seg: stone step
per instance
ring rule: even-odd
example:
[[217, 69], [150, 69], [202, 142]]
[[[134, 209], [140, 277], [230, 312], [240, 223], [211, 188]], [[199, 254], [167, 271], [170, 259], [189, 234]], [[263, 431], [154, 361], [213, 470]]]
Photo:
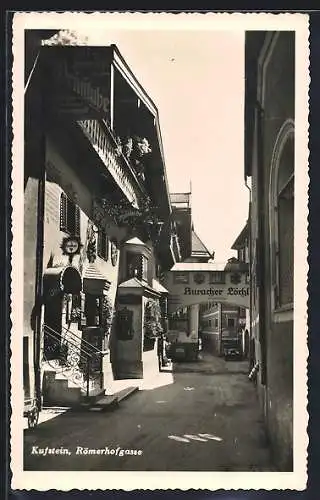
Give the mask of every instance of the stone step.
[[128, 387], [116, 393], [116, 395], [118, 402], [120, 402], [139, 390], [139, 387], [135, 386], [130, 386], [132, 387]]
[[118, 402], [117, 396], [115, 395], [111, 396], [105, 396], [99, 399], [93, 404], [92, 404], [90, 409], [94, 410], [95, 409], [105, 409], [111, 406], [113, 406], [117, 404]]
[[135, 392], [140, 389], [136, 386], [132, 386], [124, 389], [112, 395], [105, 395], [95, 401], [90, 400], [90, 398], [86, 401], [82, 403], [82, 407], [87, 409], [92, 412], [105, 411], [103, 410], [111, 409], [115, 407], [122, 401], [127, 398]]

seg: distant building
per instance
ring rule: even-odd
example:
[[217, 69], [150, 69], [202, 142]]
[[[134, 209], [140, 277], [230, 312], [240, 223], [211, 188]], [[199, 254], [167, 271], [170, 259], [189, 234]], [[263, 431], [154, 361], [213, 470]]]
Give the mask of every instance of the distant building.
[[[250, 252], [250, 244], [249, 225], [248, 220], [247, 222], [236, 239], [231, 248], [237, 251], [237, 261], [243, 269], [243, 265], [245, 266], [245, 270], [247, 273], [247, 281], [249, 284], [249, 274]], [[249, 356], [250, 348], [250, 326], [251, 322], [250, 313], [250, 308], [247, 309], [239, 308], [239, 326], [242, 330], [242, 350], [245, 358]]]
[[181, 260], [184, 262], [207, 262], [214, 259], [214, 254], [209, 251], [196, 232], [194, 228], [192, 217], [191, 192], [186, 193], [170, 193], [170, 197], [172, 208], [172, 216], [173, 222], [179, 242], [181, 251]]
[[218, 356], [223, 355], [223, 340], [230, 338], [238, 338], [242, 309], [231, 304], [217, 303], [213, 301], [209, 301], [208, 303], [200, 304], [200, 319], [199, 321], [203, 347], [203, 349]]
[[[191, 192], [186, 193], [171, 193], [170, 198], [172, 206], [172, 213], [173, 223], [175, 228], [181, 251], [181, 260], [185, 263], [206, 263], [214, 258], [214, 251], [211, 254], [195, 231], [192, 218]], [[200, 304], [196, 304], [178, 310], [172, 314], [169, 320], [170, 331], [178, 331], [180, 328], [180, 338], [183, 331], [187, 332], [184, 341], [189, 349], [194, 351], [195, 357], [197, 352], [202, 319], [202, 310]]]
[[231, 249], [236, 250], [237, 252], [237, 260], [240, 262], [249, 264], [250, 260], [249, 249], [249, 226], [248, 222], [247, 222], [242, 230], [231, 247]]
[[251, 179], [251, 204], [249, 225], [250, 243], [251, 329], [253, 363], [258, 363], [257, 387], [276, 463], [281, 471], [291, 471], [293, 467], [293, 306], [294, 242], [294, 203], [295, 69], [295, 35], [294, 31], [272, 32], [250, 32], [246, 33], [245, 50], [245, 180]]

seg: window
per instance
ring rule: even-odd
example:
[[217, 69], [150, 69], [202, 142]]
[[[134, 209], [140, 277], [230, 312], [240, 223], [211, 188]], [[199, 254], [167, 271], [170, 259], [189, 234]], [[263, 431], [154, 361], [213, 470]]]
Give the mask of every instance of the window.
[[270, 193], [270, 200], [271, 210], [270, 214], [271, 228], [270, 232], [272, 252], [272, 267], [273, 305], [275, 309], [285, 306], [292, 306], [293, 302], [294, 282], [293, 283], [294, 259], [294, 129], [291, 121], [287, 121], [281, 129], [276, 142], [271, 172]]
[[244, 255], [245, 249], [241, 248], [243, 249], [239, 249], [238, 252], [238, 259], [240, 262], [244, 262], [245, 261], [245, 257]]
[[148, 259], [144, 256], [142, 254], [142, 279], [146, 281], [148, 280]]
[[109, 239], [104, 229], [100, 229], [98, 233], [98, 247], [97, 252], [98, 250], [98, 256], [107, 261], [109, 256]]
[[244, 318], [246, 317], [246, 310], [245, 308], [241, 308], [240, 306], [239, 311], [239, 317]]
[[136, 277], [140, 280], [144, 280], [147, 281], [148, 275], [148, 259], [144, 255], [132, 253], [133, 252], [127, 252], [127, 274], [128, 278]]
[[161, 278], [161, 266], [158, 262], [156, 265], [156, 276], [157, 278]]
[[215, 318], [214, 323], [216, 324], [214, 326], [216, 327], [214, 328], [218, 328], [218, 318]]
[[221, 284], [225, 283], [225, 275], [224, 271], [214, 271], [210, 273], [209, 278], [209, 283], [212, 284]]
[[60, 230], [70, 234], [74, 236], [80, 236], [80, 209], [78, 205], [77, 205], [71, 200], [67, 197], [65, 193], [61, 193], [60, 202]]
[[249, 255], [249, 242], [248, 242], [246, 247], [245, 250], [245, 262], [248, 263], [250, 262]]
[[233, 328], [235, 325], [235, 319], [233, 318], [228, 318], [227, 321], [227, 326], [231, 328]]
[[293, 302], [293, 269], [294, 229], [294, 183], [293, 172], [286, 180], [287, 182], [282, 186], [278, 186], [279, 189], [278, 194], [278, 255], [279, 277], [279, 306]]

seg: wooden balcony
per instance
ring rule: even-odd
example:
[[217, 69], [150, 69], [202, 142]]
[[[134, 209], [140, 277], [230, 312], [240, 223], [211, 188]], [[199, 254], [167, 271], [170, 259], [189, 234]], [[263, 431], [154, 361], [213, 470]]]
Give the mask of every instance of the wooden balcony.
[[120, 188], [128, 201], [137, 208], [139, 207], [139, 200], [147, 195], [144, 187], [138, 179], [132, 167], [119, 149], [117, 144], [111, 132], [106, 124], [93, 119], [78, 121], [79, 126], [106, 167], [111, 176]]

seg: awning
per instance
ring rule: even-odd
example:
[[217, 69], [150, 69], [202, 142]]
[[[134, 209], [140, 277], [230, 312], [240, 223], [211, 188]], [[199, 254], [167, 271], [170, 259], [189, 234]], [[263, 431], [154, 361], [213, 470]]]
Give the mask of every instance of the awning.
[[86, 269], [84, 273], [83, 280], [83, 292], [94, 295], [101, 295], [108, 291], [110, 287], [111, 283], [99, 268], [98, 264], [94, 262], [89, 264]]
[[82, 282], [80, 274], [77, 268], [70, 266], [62, 267], [47, 268], [43, 276], [43, 281], [44, 297], [52, 297], [59, 294], [61, 292], [65, 293], [78, 294], [82, 289]]

